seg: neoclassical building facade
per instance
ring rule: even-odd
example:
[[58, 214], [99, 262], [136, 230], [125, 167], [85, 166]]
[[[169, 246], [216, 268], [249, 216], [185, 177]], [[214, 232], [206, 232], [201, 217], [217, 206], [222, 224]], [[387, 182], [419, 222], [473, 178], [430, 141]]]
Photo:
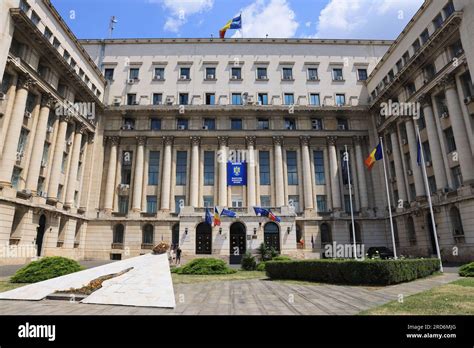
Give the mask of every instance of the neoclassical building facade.
[[[443, 258], [455, 261], [474, 257], [474, 224], [469, 223], [474, 212], [473, 181], [473, 91], [469, 67], [474, 55], [466, 21], [474, 15], [470, 2], [426, 1], [396, 41], [364, 40], [266, 39], [133, 39], [77, 40], [48, 0], [9, 1], [3, 2], [0, 23], [11, 30], [1, 38], [0, 74], [3, 78], [0, 105], [0, 241], [4, 250], [0, 262], [16, 262], [37, 255], [62, 255], [79, 259], [121, 259], [149, 252], [153, 245], [162, 240], [182, 248], [185, 259], [208, 254], [237, 264], [245, 251], [254, 251], [263, 241], [284, 254], [302, 258], [320, 257], [325, 244], [352, 242], [351, 203], [354, 211], [356, 242], [365, 246], [392, 246], [382, 165], [378, 162], [370, 172], [363, 161], [379, 140], [384, 137], [398, 253], [409, 256], [428, 256], [434, 253], [423, 179], [418, 165], [414, 118], [379, 116], [382, 102], [421, 102], [423, 116], [416, 120], [420, 130]], [[236, 217], [221, 216], [221, 226], [211, 226], [205, 222], [206, 207], [213, 213], [216, 206], [236, 212]], [[278, 223], [255, 214], [254, 207], [268, 208], [281, 219]], [[241, 174], [242, 183], [231, 181], [234, 173]], [[344, 161], [346, 147], [349, 161]]]

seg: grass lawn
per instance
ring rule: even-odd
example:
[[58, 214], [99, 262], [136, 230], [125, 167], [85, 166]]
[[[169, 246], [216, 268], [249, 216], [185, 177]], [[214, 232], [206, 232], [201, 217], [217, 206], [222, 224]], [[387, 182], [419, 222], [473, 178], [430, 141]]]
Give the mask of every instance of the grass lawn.
[[381, 306], [358, 313], [364, 315], [465, 315], [474, 315], [474, 278], [463, 278], [448, 284], [436, 287], [427, 291], [406, 297], [402, 304], [397, 301], [393, 301]]
[[8, 281], [4, 280], [0, 281], [0, 292], [4, 292], [10, 290], [23, 286], [27, 285], [29, 284], [23, 283], [12, 283]]
[[174, 284], [185, 284], [201, 282], [218, 281], [234, 280], [257, 279], [266, 279], [265, 272], [255, 271], [243, 271], [239, 270], [238, 272], [232, 274], [214, 275], [194, 275], [180, 274], [172, 273], [172, 279]]

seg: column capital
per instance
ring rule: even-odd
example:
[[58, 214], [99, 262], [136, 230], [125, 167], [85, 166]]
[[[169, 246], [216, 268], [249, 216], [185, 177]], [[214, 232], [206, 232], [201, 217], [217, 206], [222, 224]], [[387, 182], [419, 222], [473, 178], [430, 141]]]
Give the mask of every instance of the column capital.
[[174, 141], [174, 137], [172, 136], [164, 136], [163, 139], [164, 145], [167, 145], [172, 146]]
[[390, 124], [386, 127], [386, 129], [390, 135], [392, 133], [398, 134], [397, 133], [398, 128], [396, 123], [394, 122]]
[[254, 136], [246, 136], [245, 138], [247, 146], [255, 146], [256, 142], [256, 137]]
[[56, 103], [56, 100], [52, 94], [48, 93], [45, 93], [41, 95], [41, 107], [47, 107], [51, 109]]
[[454, 76], [455, 75], [449, 74], [440, 79], [440, 80], [437, 85], [445, 90], [449, 89], [457, 87], [456, 86], [456, 82]]
[[429, 106], [431, 107], [431, 95], [430, 95], [426, 93], [421, 95], [420, 95], [418, 99], [417, 98], [417, 102], [419, 102], [423, 108]]
[[78, 133], [85, 134], [87, 132], [88, 128], [85, 124], [81, 123], [76, 125], [76, 132]]
[[360, 145], [365, 141], [366, 137], [364, 136], [353, 136], [353, 141], [355, 145]]
[[138, 136], [136, 138], [137, 140], [137, 144], [142, 146], [146, 145], [147, 137], [143, 136]]
[[106, 141], [107, 141], [113, 146], [118, 146], [120, 142], [120, 137], [116, 136], [108, 136], [110, 137], [106, 137]]
[[303, 146], [309, 146], [309, 145], [311, 138], [312, 137], [308, 136], [303, 135], [299, 137], [300, 139], [300, 144]]
[[284, 137], [282, 136], [272, 136], [274, 145], [281, 145], [279, 146], [283, 145], [284, 139]]
[[62, 114], [58, 116], [60, 122], [64, 122], [69, 123], [73, 118], [73, 116], [66, 113], [64, 114]]
[[17, 88], [24, 89], [28, 90], [36, 84], [36, 81], [28, 74], [21, 74], [18, 76], [17, 87]]
[[225, 136], [218, 136], [218, 142], [219, 146], [228, 146], [228, 143], [229, 137]]
[[334, 145], [332, 146], [336, 145], [337, 137], [338, 136], [328, 136], [327, 139], [327, 141], [329, 145]]
[[199, 146], [200, 144], [201, 138], [198, 136], [194, 136], [190, 137], [190, 138], [192, 146]]

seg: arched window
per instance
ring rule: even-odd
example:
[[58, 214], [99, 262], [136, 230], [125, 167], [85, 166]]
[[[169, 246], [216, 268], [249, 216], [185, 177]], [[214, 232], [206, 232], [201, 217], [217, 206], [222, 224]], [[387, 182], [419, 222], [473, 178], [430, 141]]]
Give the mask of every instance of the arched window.
[[149, 245], [153, 245], [154, 235], [154, 229], [153, 225], [149, 224], [147, 224], [143, 226], [142, 233], [142, 244]]
[[276, 223], [272, 222], [269, 222], [265, 224], [264, 229], [264, 242], [267, 247], [273, 247], [276, 251], [280, 252], [280, 231], [279, 227]]
[[461, 216], [458, 208], [454, 207], [453, 206], [450, 210], [450, 218], [452, 229], [453, 236], [456, 243], [464, 243], [464, 234]]
[[124, 240], [124, 225], [122, 224], [118, 224], [114, 226], [113, 235], [113, 243], [116, 244], [123, 244]]
[[414, 246], [415, 245], [417, 244], [417, 241], [415, 229], [413, 218], [410, 215], [407, 220], [407, 225], [406, 225], [408, 237], [410, 245]]
[[172, 246], [174, 249], [178, 247], [179, 243], [179, 223], [177, 223], [173, 225], [172, 230]]
[[210, 225], [204, 222], [201, 222], [196, 227], [196, 254], [212, 254], [212, 229]]
[[[362, 242], [361, 234], [359, 225], [356, 221], [355, 223], [355, 228], [356, 244], [361, 244]], [[353, 241], [353, 236], [352, 223], [349, 224], [350, 244], [351, 243], [352, 245]]]

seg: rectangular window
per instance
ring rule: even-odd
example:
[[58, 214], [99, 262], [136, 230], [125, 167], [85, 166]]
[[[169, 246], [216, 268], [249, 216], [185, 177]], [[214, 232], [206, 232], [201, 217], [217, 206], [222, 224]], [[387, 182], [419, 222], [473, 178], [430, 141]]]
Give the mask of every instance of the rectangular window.
[[124, 118], [123, 120], [123, 124], [122, 129], [125, 130], [133, 130], [135, 127], [135, 120], [132, 118]]
[[165, 69], [162, 67], [156, 67], [154, 70], [154, 79], [157, 80], [164, 80], [165, 78]]
[[400, 61], [397, 61], [396, 65], [397, 69], [397, 73], [401, 71], [403, 67], [402, 59], [398, 60]]
[[456, 189], [457, 189], [462, 186], [463, 182], [462, 174], [461, 171], [460, 166], [456, 166], [456, 167], [451, 168], [451, 172], [453, 177], [453, 181], [455, 188]]
[[231, 130], [241, 130], [242, 128], [242, 120], [240, 119], [231, 119]]
[[138, 105], [137, 101], [136, 94], [127, 94], [127, 105]]
[[150, 129], [155, 131], [157, 130], [161, 130], [161, 119], [157, 118], [151, 118], [150, 123]]
[[29, 11], [30, 7], [30, 5], [26, 2], [28, 1], [22, 0], [20, 2], [20, 8], [23, 12], [27, 13]]
[[130, 185], [131, 183], [132, 168], [133, 158], [133, 152], [129, 151], [123, 151], [122, 155], [121, 176], [121, 184], [126, 185]]
[[447, 18], [455, 11], [452, 0], [451, 2], [450, 0], [445, 7], [443, 9], [444, 15], [445, 13], [445, 18]]
[[267, 195], [261, 195], [260, 198], [260, 203], [261, 207], [262, 207], [266, 208], [271, 207], [271, 197]]
[[232, 204], [232, 208], [242, 208], [243, 206], [243, 200], [241, 196], [239, 195], [232, 195], [232, 199], [231, 200]]
[[[203, 201], [205, 209], [206, 208], [213, 208], [214, 206], [214, 197], [212, 196], [203, 196]], [[213, 213], [212, 211], [211, 213]]]
[[336, 106], [344, 106], [346, 104], [345, 99], [345, 94], [336, 94]]
[[410, 201], [414, 201], [416, 198], [416, 190], [415, 185], [414, 183], [409, 185], [409, 189]]
[[175, 196], [175, 213], [178, 214], [180, 213], [181, 207], [183, 207], [185, 204], [185, 196]]
[[45, 38], [48, 40], [50, 40], [52, 36], [52, 34], [51, 30], [47, 27], [45, 27], [44, 34]]
[[313, 93], [311, 94], [310, 95], [310, 105], [315, 106], [320, 106], [320, 95], [318, 94]]
[[41, 177], [38, 177], [37, 189], [37, 193], [40, 197], [43, 194], [45, 186], [45, 178], [40, 176]]
[[12, 186], [14, 189], [18, 189], [18, 185], [20, 180], [21, 170], [22, 169], [18, 167], [14, 167], [12, 174], [11, 181]]
[[285, 105], [294, 105], [294, 94], [292, 93], [285, 93], [284, 96], [284, 101]]
[[284, 68], [282, 69], [283, 75], [283, 80], [293, 80], [292, 68]]
[[241, 72], [241, 68], [239, 67], [234, 67], [231, 69], [232, 79], [235, 80], [240, 80], [242, 77]]
[[40, 18], [35, 11], [32, 11], [31, 16], [31, 21], [36, 25], [40, 22]]
[[333, 80], [336, 81], [342, 81], [343, 79], [343, 72], [342, 68], [333, 68], [332, 71]]
[[358, 79], [359, 81], [363, 81], [367, 80], [367, 69], [359, 69], [357, 70], [358, 74]]
[[346, 118], [337, 118], [337, 129], [340, 130], [349, 130], [348, 121]]
[[433, 176], [428, 177], [428, 183], [431, 195], [432, 194], [433, 194], [437, 191], [436, 186], [436, 182], [434, 174]]
[[216, 78], [216, 68], [214, 67], [207, 67], [206, 70], [206, 79], [209, 80], [215, 80]]
[[179, 105], [188, 105], [189, 94], [187, 93], [180, 93], [179, 96]]
[[213, 118], [204, 118], [203, 123], [203, 129], [208, 130], [215, 130], [215, 119]]
[[49, 150], [50, 144], [46, 142], [44, 144], [42, 157], [42, 161], [41, 166], [44, 167], [47, 165], [49, 154]]
[[130, 68], [129, 73], [129, 79], [138, 80], [139, 76], [139, 68]]
[[[344, 195], [344, 202], [345, 212], [349, 214], [351, 213], [351, 196], [349, 195]], [[354, 204], [353, 197], [353, 194], [352, 196], [352, 205], [353, 203]], [[354, 205], [353, 205], [353, 210], [354, 209]]]
[[[426, 29], [421, 33], [420, 37], [422, 42], [422, 44], [424, 44], [428, 41], [429, 37], [429, 34], [428, 29]], [[405, 65], [407, 62], [407, 60], [405, 60]], [[405, 59], [405, 54], [404, 57]]]
[[56, 198], [59, 200], [61, 200], [62, 195], [63, 191], [63, 185], [59, 184], [61, 185], [58, 185], [57, 196]]
[[153, 195], [154, 196], [148, 196], [146, 197], [147, 203], [147, 208], [146, 212], [149, 214], [153, 214], [157, 212], [157, 196]]
[[418, 38], [413, 42], [412, 46], [415, 53], [421, 48], [421, 45], [419, 40]]
[[269, 129], [269, 119], [265, 118], [260, 118], [258, 119], [257, 120], [257, 129], [264, 130]]
[[314, 151], [313, 153], [314, 159], [315, 179], [316, 185], [325, 185], [325, 175], [324, 156], [324, 152], [319, 150], [320, 151]]
[[21, 131], [17, 147], [17, 153], [23, 156], [26, 146], [28, 138], [29, 131], [27, 129], [23, 128], [22, 127]]
[[259, 151], [259, 159], [260, 185], [270, 185], [270, 152], [268, 151]]
[[258, 104], [261, 105], [268, 105], [268, 94], [266, 93], [259, 93], [258, 96]]
[[178, 118], [177, 121], [177, 129], [180, 130], [184, 130], [188, 129], [188, 119], [182, 118]]
[[268, 78], [267, 72], [267, 68], [263, 67], [259, 67], [258, 69], [257, 67], [257, 79], [260, 80], [267, 80]]
[[188, 67], [181, 67], [180, 70], [180, 79], [185, 80], [189, 80], [190, 78], [190, 68]]
[[63, 154], [61, 165], [61, 173], [65, 173], [66, 171], [68, 159], [68, 154], [69, 153], [65, 152]]
[[318, 80], [318, 69], [316, 68], [308, 68], [308, 79], [311, 80]]
[[424, 157], [425, 162], [426, 161], [432, 161], [430, 149], [429, 142], [427, 141], [425, 142], [423, 142], [422, 145]]
[[148, 185], [158, 185], [159, 175], [160, 151], [150, 151], [149, 154], [148, 175]]
[[446, 140], [446, 142], [448, 153], [450, 153], [457, 150], [455, 149], [457, 149], [455, 140], [452, 128], [450, 127], [444, 131]]
[[105, 79], [108, 81], [113, 81], [114, 77], [114, 69], [112, 68], [106, 68], [104, 72]]
[[163, 104], [162, 93], [153, 93], [153, 105], [161, 105]]
[[317, 211], [320, 212], [327, 212], [327, 199], [326, 195], [317, 195], [316, 197]]
[[441, 14], [441, 13], [439, 14], [434, 18], [433, 23], [435, 30], [441, 27], [443, 23], [443, 18]]
[[287, 163], [287, 167], [288, 185], [298, 185], [298, 181], [297, 160], [297, 152], [295, 151], [286, 151]]
[[176, 185], [182, 186], [186, 185], [187, 177], [187, 152], [185, 151], [177, 151], [176, 170]]
[[215, 94], [213, 93], [206, 93], [206, 105], [215, 105]]
[[242, 105], [242, 97], [240, 93], [232, 93], [232, 105]]
[[215, 152], [213, 151], [204, 151], [204, 185], [207, 186], [213, 186], [214, 184], [215, 168]]
[[315, 130], [323, 130], [323, 122], [321, 118], [313, 118], [312, 120], [311, 118], [312, 129]]
[[128, 212], [128, 196], [122, 195], [121, 195], [117, 198], [119, 198], [119, 203], [118, 201], [119, 209], [119, 213], [123, 214], [127, 214]]
[[285, 129], [290, 130], [295, 130], [296, 128], [296, 122], [294, 118], [285, 118]]

